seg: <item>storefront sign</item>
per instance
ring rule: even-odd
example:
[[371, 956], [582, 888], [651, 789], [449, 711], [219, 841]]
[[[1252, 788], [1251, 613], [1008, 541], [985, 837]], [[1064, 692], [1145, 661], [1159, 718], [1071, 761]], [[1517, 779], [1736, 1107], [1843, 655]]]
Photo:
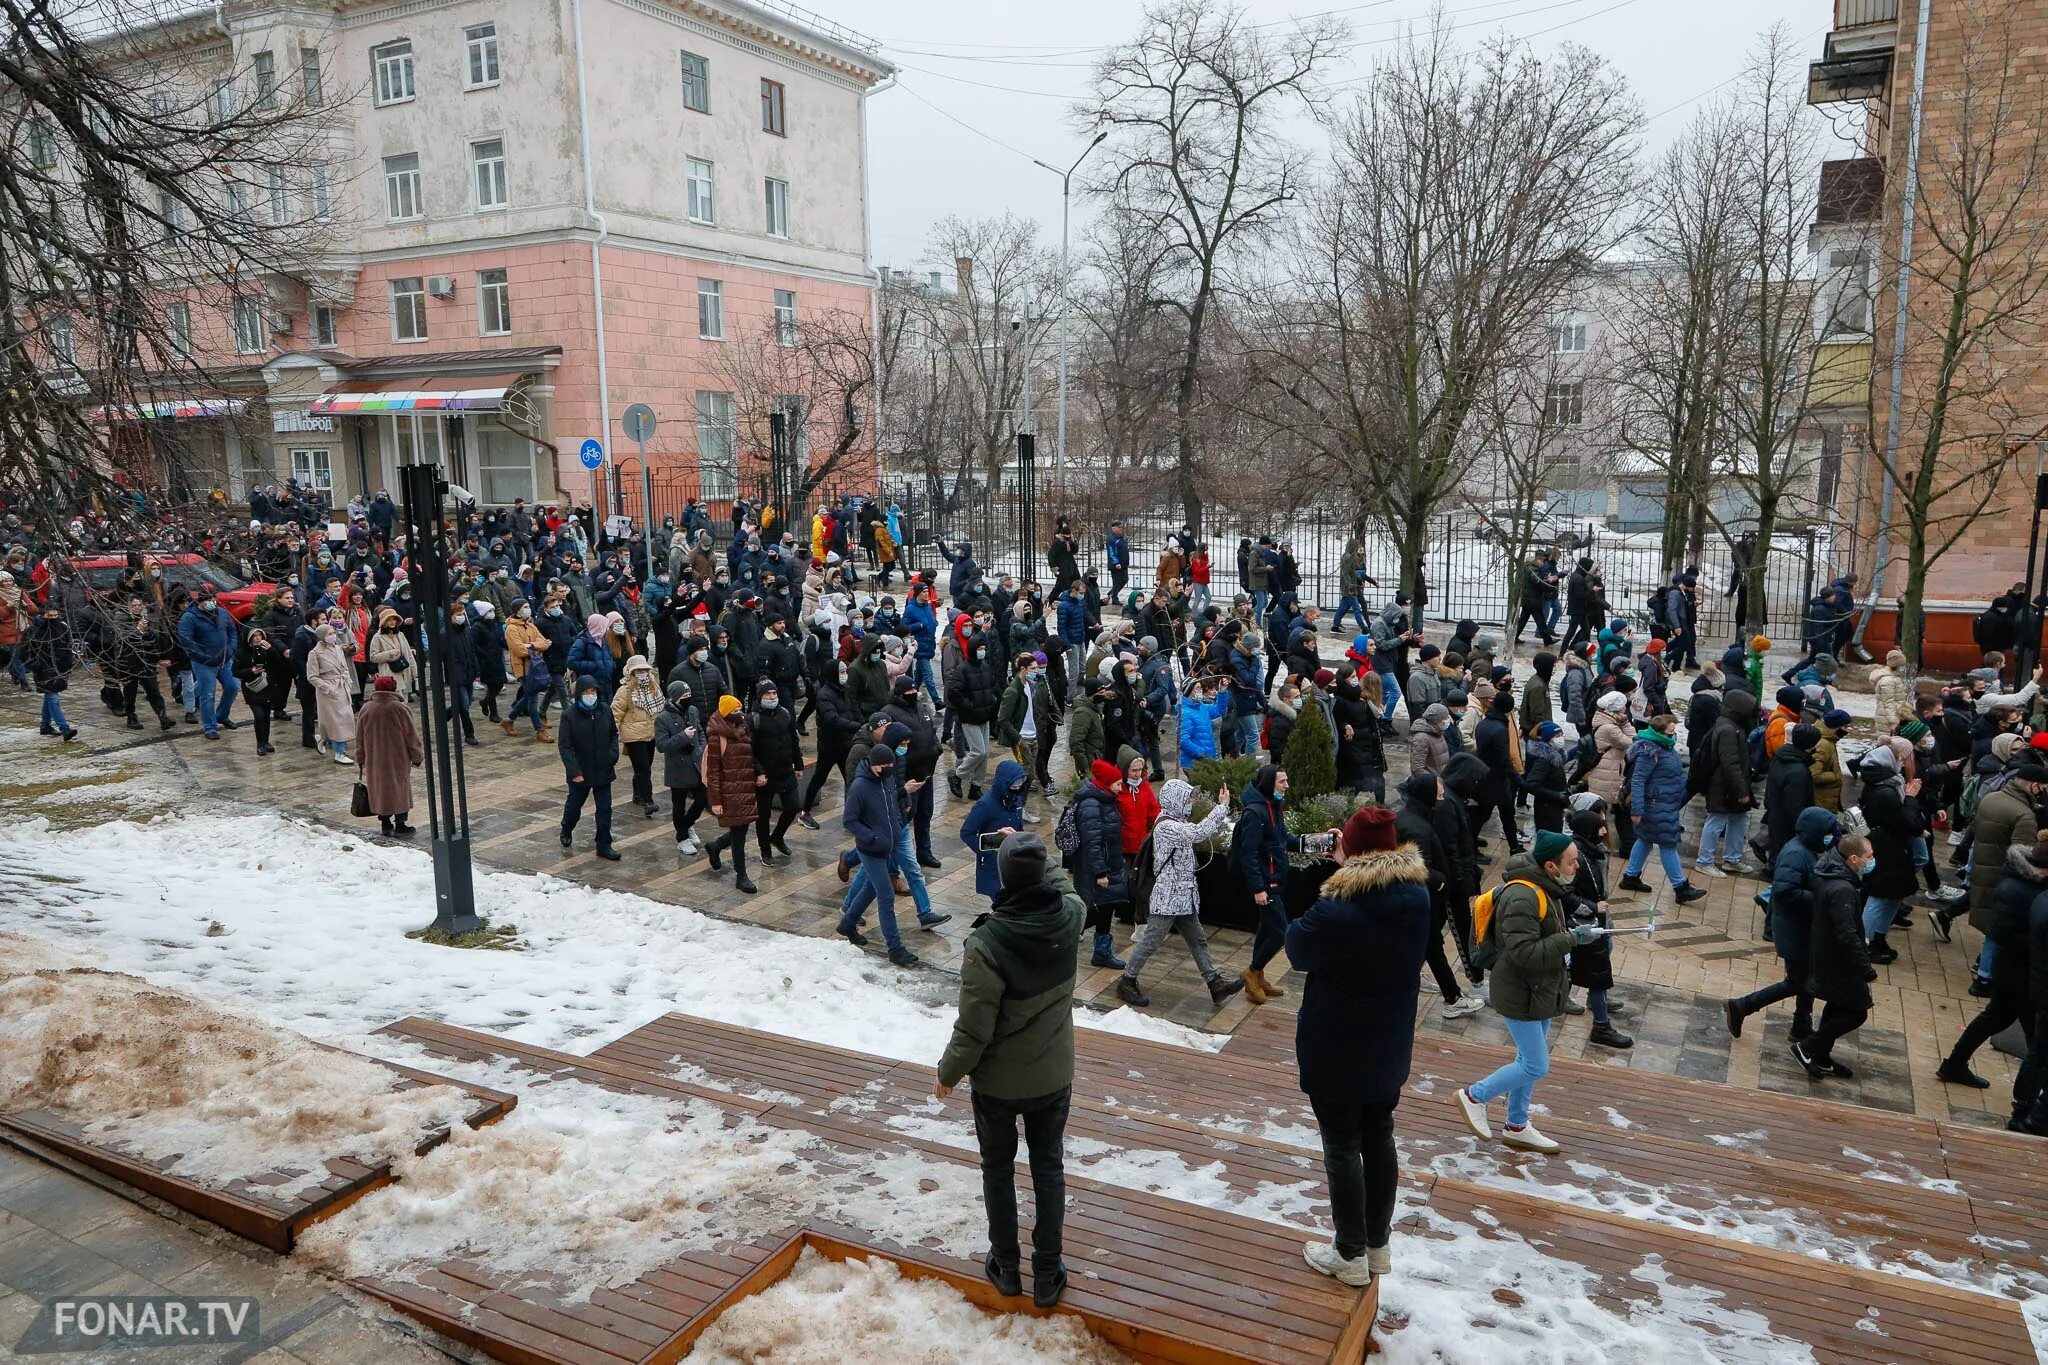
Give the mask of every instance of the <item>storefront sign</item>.
[[273, 415], [273, 433], [289, 433], [308, 432], [331, 433], [335, 430], [334, 419], [331, 415], [316, 415], [301, 411], [275, 411]]

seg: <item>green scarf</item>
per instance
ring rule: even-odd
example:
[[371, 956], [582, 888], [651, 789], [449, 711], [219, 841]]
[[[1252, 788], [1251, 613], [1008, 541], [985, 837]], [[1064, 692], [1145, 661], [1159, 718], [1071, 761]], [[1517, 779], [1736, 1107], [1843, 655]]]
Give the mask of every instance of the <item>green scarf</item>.
[[1647, 725], [1637, 730], [1637, 738], [1659, 744], [1667, 749], [1675, 749], [1675, 734], [1663, 732]]

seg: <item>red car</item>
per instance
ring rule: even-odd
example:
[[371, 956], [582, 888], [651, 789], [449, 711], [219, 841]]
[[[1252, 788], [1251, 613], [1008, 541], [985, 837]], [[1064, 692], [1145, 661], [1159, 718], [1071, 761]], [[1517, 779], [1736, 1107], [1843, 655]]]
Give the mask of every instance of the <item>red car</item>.
[[[211, 585], [216, 591], [217, 599], [236, 621], [246, 621], [259, 599], [276, 591], [276, 585], [265, 583], [246, 583], [194, 553], [144, 554], [145, 567], [161, 567], [164, 589], [180, 584], [195, 593], [201, 585]], [[75, 559], [72, 566], [90, 594], [98, 595], [112, 590], [129, 563], [124, 556], [110, 555]]]

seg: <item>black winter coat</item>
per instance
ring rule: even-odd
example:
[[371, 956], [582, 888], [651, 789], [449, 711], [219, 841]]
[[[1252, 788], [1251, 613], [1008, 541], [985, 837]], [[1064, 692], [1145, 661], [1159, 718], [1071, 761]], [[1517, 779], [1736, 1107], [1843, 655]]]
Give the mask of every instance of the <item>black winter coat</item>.
[[713, 714], [719, 699], [728, 692], [724, 673], [711, 660], [707, 651], [706, 662], [700, 667], [691, 663], [688, 656], [684, 656], [669, 672], [663, 683], [682, 681], [688, 684], [691, 690], [691, 701], [705, 715]]
[[785, 635], [781, 640], [764, 634], [756, 651], [754, 675], [760, 678], [771, 680], [775, 683], [784, 708], [794, 708], [797, 703], [799, 681], [804, 672], [802, 652], [797, 642]]
[[749, 725], [752, 735], [752, 752], [757, 771], [769, 779], [762, 792], [786, 791], [795, 784], [802, 772], [803, 758], [797, 738], [794, 718], [790, 707], [783, 705], [772, 710], [756, 708], [749, 716]]
[[[1090, 781], [1076, 794], [1076, 821], [1081, 842], [1073, 863], [1074, 882], [1087, 906], [1120, 905], [1128, 900], [1126, 869], [1122, 848], [1122, 820], [1116, 794]], [[1098, 879], [1107, 877], [1107, 885], [1098, 884]]]
[[935, 770], [940, 751], [936, 728], [921, 714], [914, 694], [909, 700], [891, 700], [882, 710], [891, 720], [904, 724], [911, 732], [906, 760], [907, 771], [898, 775], [906, 780], [930, 779]]
[[[1609, 918], [1598, 911], [1598, 903], [1608, 896], [1609, 858], [1606, 849], [1596, 841], [1576, 837], [1575, 842], [1580, 854], [1578, 870], [1568, 890], [1567, 921], [1569, 925], [1594, 924], [1610, 927]], [[1603, 936], [1591, 943], [1572, 948], [1568, 964], [1569, 979], [1574, 987], [1590, 990], [1607, 990], [1613, 988], [1612, 959], [1612, 940]]]
[[1795, 836], [1780, 848], [1773, 865], [1769, 910], [1772, 941], [1778, 956], [1789, 964], [1806, 963], [1811, 953], [1815, 883], [1813, 871], [1819, 859], [1828, 851], [1827, 835], [1837, 825], [1832, 815], [1824, 811], [1814, 816], [1802, 816], [1795, 826]]
[[472, 632], [472, 623], [467, 622], [460, 628], [450, 626], [445, 635], [446, 645], [443, 662], [447, 683], [451, 688], [472, 686], [478, 681], [479, 665], [475, 638]]
[[1476, 757], [1486, 764], [1487, 776], [1480, 784], [1477, 798], [1482, 805], [1505, 796], [1513, 789], [1514, 774], [1510, 749], [1510, 732], [1506, 717], [1490, 713], [1474, 730], [1474, 750]]
[[[1354, 790], [1362, 788], [1369, 779], [1383, 776], [1388, 768], [1376, 714], [1362, 697], [1340, 688], [1333, 700], [1333, 710], [1338, 733], [1337, 778], [1339, 786]], [[1351, 726], [1352, 734], [1348, 740], [1342, 736], [1346, 726]]]
[[64, 690], [70, 673], [76, 666], [76, 650], [71, 626], [61, 618], [53, 620], [37, 617], [32, 619], [23, 633], [21, 648], [26, 652], [29, 669], [37, 689], [46, 692]]
[[864, 718], [856, 716], [844, 688], [837, 679], [835, 664], [834, 675], [816, 682], [813, 695], [819, 727], [819, 753], [843, 751], [852, 741]]
[[1746, 691], [1738, 691], [1724, 699], [1722, 713], [1709, 729], [1701, 756], [1708, 766], [1705, 775], [1697, 780], [1709, 813], [1730, 814], [1745, 812], [1754, 806], [1754, 797], [1749, 772], [1748, 733], [1756, 724], [1756, 704]]
[[508, 682], [504, 628], [503, 622], [496, 619], [487, 620], [472, 617], [468, 627], [476, 657], [478, 679], [484, 684], [502, 686]]
[[615, 722], [609, 708], [601, 704], [587, 712], [575, 702], [562, 711], [556, 744], [568, 779], [582, 778], [590, 786], [607, 786], [614, 781], [615, 769], [620, 753], [620, 744]]
[[[993, 723], [1001, 699], [1002, 680], [990, 658], [975, 659], [969, 656], [947, 674], [945, 692], [947, 705], [958, 723], [983, 726]], [[970, 642], [970, 650], [985, 650], [987, 646], [983, 637], [976, 635]]]
[[1831, 848], [1817, 861], [1814, 874], [1814, 904], [1809, 962], [1809, 991], [1827, 1003], [1867, 1010], [1873, 1004], [1869, 988], [1870, 958], [1862, 927], [1861, 908], [1865, 891], [1839, 851]]
[[262, 705], [267, 711], [287, 707], [292, 692], [293, 678], [290, 652], [273, 637], [266, 635], [267, 645], [260, 649], [252, 648], [249, 634], [243, 634], [233, 667], [250, 703]]
[[1286, 930], [1289, 963], [1308, 975], [1297, 1023], [1296, 1052], [1302, 1089], [1309, 1095], [1351, 1104], [1390, 1105], [1398, 1102], [1411, 1069], [1419, 977], [1431, 928], [1430, 897], [1423, 884], [1429, 875], [1423, 857], [1414, 845], [1364, 853], [1348, 858], [1324, 881], [1321, 898]]
[[1815, 803], [1815, 790], [1812, 773], [1813, 754], [1789, 742], [1780, 748], [1767, 769], [1765, 806], [1766, 826], [1766, 850], [1772, 858], [1793, 838], [1800, 814]]
[[1869, 827], [1872, 847], [1876, 857], [1876, 869], [1860, 882], [1865, 894], [1879, 898], [1900, 899], [1913, 895], [1918, 884], [1907, 841], [1920, 831], [1903, 795], [1903, 788], [1895, 776], [1890, 780], [1865, 784], [1860, 801], [1860, 808]]
[[1993, 993], [2027, 999], [2027, 1010], [2039, 1011], [2048, 997], [2048, 955], [2036, 941], [2048, 934], [2048, 872], [2031, 864], [2027, 850], [2009, 849], [2006, 871], [1994, 894], [1989, 938], [1997, 945], [1992, 971]]

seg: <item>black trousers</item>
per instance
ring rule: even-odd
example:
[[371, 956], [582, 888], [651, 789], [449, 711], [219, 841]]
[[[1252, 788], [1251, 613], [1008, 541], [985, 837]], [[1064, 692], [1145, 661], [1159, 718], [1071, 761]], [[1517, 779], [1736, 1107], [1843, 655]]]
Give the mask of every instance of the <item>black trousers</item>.
[[1504, 791], [1497, 795], [1482, 799], [1474, 809], [1472, 828], [1475, 834], [1479, 834], [1489, 815], [1497, 815], [1503, 836], [1511, 852], [1521, 851], [1521, 841], [1515, 817], [1512, 791]]
[[1966, 1026], [1947, 1059], [1948, 1064], [1955, 1066], [1967, 1065], [1977, 1049], [1995, 1035], [2016, 1022], [2031, 1022], [2027, 1008], [2029, 1001], [2026, 991], [1999, 991], [1994, 986], [1994, 994], [1984, 1007]]
[[251, 712], [256, 741], [259, 747], [268, 747], [270, 743], [272, 710], [267, 704], [250, 698], [245, 689], [243, 696]]
[[1034, 1280], [1050, 1276], [1062, 1268], [1065, 1181], [1062, 1145], [1071, 1099], [1070, 1085], [1050, 1095], [1023, 1101], [1000, 1100], [974, 1088], [971, 1094], [980, 1157], [991, 1254], [1004, 1267], [1017, 1267], [1020, 1257], [1015, 1177], [1018, 1120], [1022, 1120], [1033, 1189], [1034, 1215], [1032, 1264]]
[[850, 750], [850, 740], [826, 745], [821, 736], [821, 743], [812, 774], [801, 801], [801, 810], [813, 811], [825, 784], [833, 773], [844, 763]]
[[301, 736], [302, 748], [316, 748], [314, 735], [317, 722], [317, 699], [310, 683], [302, 679], [294, 683], [300, 710]]
[[689, 836], [696, 819], [706, 811], [708, 804], [703, 785], [688, 788], [670, 788], [672, 821], [678, 843]]
[[[757, 790], [757, 815], [755, 823], [758, 845], [764, 857], [770, 853], [772, 844], [780, 843], [793, 823], [798, 809], [795, 781], [792, 777], [783, 787], [765, 787]], [[775, 808], [780, 805], [779, 819], [774, 816]]]
[[632, 771], [632, 801], [643, 808], [654, 804], [652, 781], [652, 765], [654, 753], [653, 740], [627, 742], [622, 746], [630, 762]]
[[2044, 1070], [2048, 1070], [2048, 1059], [2043, 1056], [2044, 1048], [2048, 1048], [2048, 1009], [2042, 1009], [2023, 1021], [2028, 1025], [2026, 1034], [2029, 1046], [2014, 1082], [2012, 1119], [2037, 1133], [2048, 1132], [2048, 1085], [2042, 1084]]
[[1431, 928], [1426, 953], [1426, 962], [1446, 1003], [1454, 1003], [1460, 998], [1461, 990], [1445, 953], [1442, 934], [1448, 919], [1448, 911], [1433, 898]]
[[1784, 961], [1784, 979], [1735, 1000], [1736, 1012], [1745, 1016], [1758, 1012], [1770, 1005], [1786, 999], [1796, 999], [1792, 1028], [1795, 1035], [1811, 1031], [1814, 997], [1805, 990], [1809, 964], [1802, 960]]
[[1590, 619], [1573, 614], [1568, 618], [1567, 629], [1561, 643], [1562, 649], [1569, 650], [1575, 646], [1593, 640], [1597, 634], [1597, 623]]
[[160, 717], [165, 716], [165, 702], [156, 676], [153, 672], [138, 678], [132, 678], [125, 682], [122, 689], [125, 715], [133, 718], [136, 714], [136, 702], [138, 690], [143, 694], [153, 712]]
[[1850, 1007], [1830, 1002], [1825, 1005], [1818, 1025], [1807, 1041], [1807, 1054], [1819, 1062], [1829, 1059], [1835, 1043], [1858, 1028], [1867, 1020], [1869, 1010], [1859, 1007]]
[[612, 846], [612, 783], [594, 785], [587, 782], [568, 783], [560, 831], [566, 836], [573, 832], [580, 819], [587, 798], [595, 798], [596, 848], [609, 850]]
[[1309, 1098], [1320, 1130], [1337, 1252], [1348, 1260], [1361, 1256], [1367, 1248], [1387, 1246], [1398, 1186], [1398, 1163], [1393, 1132], [1393, 1104], [1365, 1105], [1353, 1100], [1310, 1093]]

